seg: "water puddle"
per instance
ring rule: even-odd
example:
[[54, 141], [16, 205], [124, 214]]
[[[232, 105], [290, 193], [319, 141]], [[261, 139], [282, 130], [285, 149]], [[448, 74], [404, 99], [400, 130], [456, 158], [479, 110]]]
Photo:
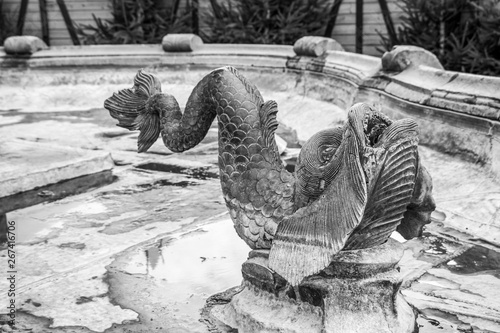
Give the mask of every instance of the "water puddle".
[[250, 248], [236, 235], [231, 219], [224, 219], [220, 221], [206, 225], [192, 231], [162, 239], [153, 246], [134, 255], [129, 261], [124, 270], [130, 274], [139, 274], [147, 276], [147, 283], [153, 282], [162, 292], [151, 297], [159, 300], [178, 314], [177, 320], [183, 319], [192, 322], [193, 326], [191, 331], [198, 331], [195, 327], [204, 329], [204, 325], [199, 323], [200, 311], [205, 304], [206, 299], [212, 295], [241, 284], [242, 279], [241, 270], [241, 265], [247, 258]]
[[201, 294], [208, 296], [212, 294], [240, 284], [242, 279], [241, 272], [241, 264], [245, 261], [250, 250], [246, 244], [237, 236], [232, 223], [230, 219], [208, 225], [174, 239], [170, 238], [162, 240], [155, 246], [144, 251], [144, 258], [147, 262], [146, 274], [160, 281], [165, 281], [174, 298], [189, 296], [193, 293]]
[[138, 184], [137, 187], [144, 189], [149, 189], [166, 186], [184, 187], [191, 186], [199, 185], [198, 183], [190, 181], [183, 180], [181, 181], [174, 181], [166, 179], [160, 179], [151, 184], [147, 183], [142, 184]]
[[417, 318], [417, 323], [419, 327], [419, 333], [450, 333], [469, 332], [473, 332], [471, 326], [467, 324], [462, 322], [458, 319], [456, 315], [451, 314], [441, 311], [433, 309], [426, 309], [422, 311], [421, 310]]
[[146, 170], [150, 170], [154, 171], [176, 173], [185, 174], [193, 178], [202, 180], [211, 179], [218, 179], [219, 177], [218, 173], [211, 171], [207, 167], [193, 168], [188, 168], [176, 165], [154, 162], [150, 162], [137, 165], [136, 168]]
[[500, 279], [500, 253], [482, 246], [476, 245], [441, 266], [447, 269], [454, 273], [461, 274], [473, 274], [477, 273], [486, 274], [490, 274]]
[[424, 251], [425, 253], [435, 255], [445, 255], [449, 252], [445, 244], [445, 240], [441, 238], [435, 236], [427, 232], [423, 232], [423, 236], [428, 239], [429, 245], [430, 245], [428, 249]]

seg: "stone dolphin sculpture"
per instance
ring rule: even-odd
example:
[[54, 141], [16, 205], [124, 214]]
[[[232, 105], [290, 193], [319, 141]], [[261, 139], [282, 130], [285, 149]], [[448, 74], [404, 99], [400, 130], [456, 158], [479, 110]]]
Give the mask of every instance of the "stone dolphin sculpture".
[[183, 113], [174, 97], [161, 91], [161, 85], [156, 77], [141, 70], [136, 75], [133, 88], [119, 91], [105, 101], [105, 107], [120, 126], [132, 130], [139, 130], [138, 152], [146, 152], [161, 134], [165, 147], [175, 152], [181, 152], [196, 146], [205, 136], [213, 120], [217, 117], [219, 132], [219, 164], [222, 192], [237, 233], [252, 249], [270, 249], [269, 267], [296, 286], [306, 277], [317, 273], [328, 266], [336, 254], [342, 250], [368, 248], [384, 243], [397, 228], [406, 239], [421, 235], [422, 226], [430, 221], [430, 214], [435, 208], [431, 193], [432, 187], [430, 177], [418, 158], [418, 128], [413, 120], [392, 121], [366, 104], [356, 104], [350, 108], [345, 126], [321, 131], [307, 141], [300, 152], [295, 174], [288, 172], [283, 165], [273, 136], [278, 125], [276, 118], [278, 110], [276, 102], [264, 100], [257, 88], [233, 67], [223, 67], [210, 72], [194, 87]]

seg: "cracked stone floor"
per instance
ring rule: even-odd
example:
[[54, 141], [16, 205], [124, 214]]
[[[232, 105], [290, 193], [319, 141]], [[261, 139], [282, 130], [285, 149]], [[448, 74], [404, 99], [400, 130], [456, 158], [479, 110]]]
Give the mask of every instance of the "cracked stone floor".
[[[48, 332], [205, 332], [206, 328], [199, 320], [199, 312], [208, 296], [239, 284], [241, 280], [240, 267], [249, 250], [234, 231], [223, 201], [217, 176], [217, 129], [214, 125], [201, 145], [184, 154], [172, 154], [158, 142], [145, 154], [135, 154], [137, 134], [118, 128], [105, 110], [99, 107], [84, 111], [60, 107], [39, 113], [32, 103], [0, 111], [0, 136], [3, 140], [17, 139], [111, 152], [115, 165], [112, 173], [118, 178], [111, 184], [77, 195], [8, 213], [8, 219], [18, 222], [17, 259], [18, 263], [16, 331]], [[420, 332], [500, 332], [500, 182], [478, 166], [421, 146], [421, 155], [434, 180], [434, 191], [438, 209], [424, 236], [405, 243], [406, 250], [401, 264], [402, 292], [408, 302], [419, 310]], [[4, 311], [3, 296], [8, 285], [3, 268], [0, 272], [0, 314]], [[266, 93], [265, 99], [277, 99], [279, 105], [293, 104], [284, 93]], [[38, 95], [38, 102], [55, 104], [48, 92]], [[343, 121], [343, 112], [336, 112], [330, 122]], [[163, 171], [151, 170], [153, 163], [161, 163]], [[0, 249], [0, 263], [6, 261], [6, 250]], [[105, 88], [90, 104], [109, 93]], [[121, 87], [116, 85], [107, 90], [114, 91]], [[5, 325], [0, 330], [10, 330]]]

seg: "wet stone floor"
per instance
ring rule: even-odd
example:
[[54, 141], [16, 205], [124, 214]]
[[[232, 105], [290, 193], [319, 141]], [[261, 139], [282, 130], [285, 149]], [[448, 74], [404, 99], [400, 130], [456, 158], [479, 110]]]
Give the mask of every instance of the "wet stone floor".
[[[113, 170], [116, 179], [113, 183], [77, 195], [11, 212], [7, 219], [18, 221], [17, 259], [18, 263], [16, 331], [41, 332], [208, 332], [206, 327], [200, 320], [200, 310], [209, 296], [241, 283], [240, 265], [246, 260], [249, 249], [235, 234], [221, 194], [217, 165], [217, 128], [213, 125], [205, 140], [195, 149], [183, 154], [172, 154], [158, 141], [147, 154], [135, 153], [137, 135], [117, 127], [104, 109], [96, 109], [85, 111], [29, 112], [5, 110], [0, 115], [0, 137], [58, 144], [73, 147], [111, 152], [115, 166]], [[422, 238], [405, 242], [405, 254], [399, 266], [403, 280], [402, 293], [419, 314], [420, 332], [500, 332], [500, 249], [499, 230], [486, 221], [497, 221], [500, 210], [500, 183], [477, 166], [421, 146], [422, 159], [433, 176], [438, 211]], [[0, 289], [3, 295], [7, 287], [3, 269], [0, 274]], [[4, 246], [0, 251], [0, 259], [7, 259]], [[292, 157], [297, 154], [290, 148], [285, 154]], [[6, 308], [0, 300], [1, 310]]]

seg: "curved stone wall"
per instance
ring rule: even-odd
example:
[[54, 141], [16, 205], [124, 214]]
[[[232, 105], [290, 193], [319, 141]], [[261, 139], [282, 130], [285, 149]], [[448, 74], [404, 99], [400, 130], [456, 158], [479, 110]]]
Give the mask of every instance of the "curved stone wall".
[[[178, 67], [183, 69], [200, 68], [213, 68], [226, 65], [230, 65], [259, 73], [269, 73], [277, 78], [268, 80], [267, 85], [280, 84], [283, 73], [291, 83], [285, 86], [311, 98], [329, 102], [345, 109], [356, 102], [369, 102], [393, 118], [413, 117], [420, 124], [421, 143], [475, 162], [500, 175], [500, 78], [445, 71], [434, 56], [422, 49], [414, 47], [398, 47], [380, 58], [341, 51], [337, 43], [326, 43], [318, 40], [306, 44], [315, 49], [308, 52], [302, 45], [297, 56], [292, 46], [211, 44], [198, 46], [192, 52], [165, 52], [161, 45], [109, 45], [65, 47], [56, 47], [36, 52], [30, 55], [9, 55], [0, 47], [0, 67], [13, 69], [21, 76], [28, 69], [88, 67]], [[333, 45], [330, 49], [324, 45]]]
[[[343, 108], [357, 102], [370, 102], [394, 119], [412, 117], [420, 124], [421, 143], [484, 165], [496, 173], [500, 175], [500, 78], [445, 71], [438, 62], [430, 57], [425, 50], [409, 47], [406, 54], [397, 49], [387, 54], [381, 59], [374, 57], [329, 50], [323, 58], [295, 57], [288, 61], [287, 67], [295, 69], [310, 77], [308, 90], [319, 92], [321, 99], [332, 101]], [[318, 91], [327, 87], [328, 92]]]

